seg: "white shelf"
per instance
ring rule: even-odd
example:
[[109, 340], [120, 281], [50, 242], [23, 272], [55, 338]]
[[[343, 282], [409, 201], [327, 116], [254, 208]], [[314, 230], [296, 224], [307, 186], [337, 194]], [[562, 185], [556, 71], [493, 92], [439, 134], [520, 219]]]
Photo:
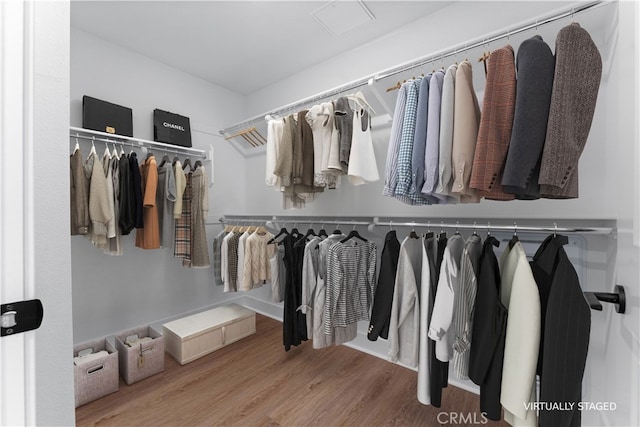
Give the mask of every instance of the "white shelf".
[[168, 144], [131, 137], [103, 132], [70, 126], [70, 137], [85, 139], [107, 143], [111, 143], [130, 146], [134, 148], [152, 148], [156, 150], [181, 154], [188, 154], [204, 159], [208, 158], [204, 150], [197, 149]]

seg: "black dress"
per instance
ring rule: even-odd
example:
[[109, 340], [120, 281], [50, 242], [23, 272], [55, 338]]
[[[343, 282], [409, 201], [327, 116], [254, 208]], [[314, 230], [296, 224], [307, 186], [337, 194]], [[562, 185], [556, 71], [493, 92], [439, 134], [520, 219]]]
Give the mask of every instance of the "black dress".
[[[424, 335], [428, 340], [428, 348], [430, 364], [430, 386], [431, 404], [436, 407], [441, 407], [442, 389], [448, 385], [448, 362], [443, 362], [437, 359], [435, 349], [435, 342], [430, 338], [426, 337], [426, 330]], [[435, 301], [441, 265], [448, 240], [444, 232], [438, 237], [435, 258], [429, 255], [433, 254], [433, 249], [426, 248], [430, 264], [431, 278], [430, 287], [431, 289], [429, 303], [429, 324], [431, 317], [433, 306]], [[427, 238], [426, 244], [435, 239]], [[430, 243], [435, 245], [435, 242]]]
[[283, 321], [283, 342], [286, 352], [290, 350], [291, 346], [296, 346], [307, 340], [306, 315], [297, 309], [301, 306], [302, 298], [302, 270], [303, 264], [304, 246], [295, 247], [295, 243], [302, 235], [292, 233], [286, 236], [281, 242], [284, 246], [284, 261], [286, 272]]

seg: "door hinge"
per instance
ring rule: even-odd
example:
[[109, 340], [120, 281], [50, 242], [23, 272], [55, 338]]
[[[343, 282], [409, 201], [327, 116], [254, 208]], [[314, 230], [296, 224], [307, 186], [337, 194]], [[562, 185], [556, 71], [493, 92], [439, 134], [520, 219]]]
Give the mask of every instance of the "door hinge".
[[43, 305], [39, 299], [35, 299], [5, 304], [0, 305], [0, 310], [1, 336], [13, 335], [17, 333], [25, 332], [39, 328], [43, 319]]

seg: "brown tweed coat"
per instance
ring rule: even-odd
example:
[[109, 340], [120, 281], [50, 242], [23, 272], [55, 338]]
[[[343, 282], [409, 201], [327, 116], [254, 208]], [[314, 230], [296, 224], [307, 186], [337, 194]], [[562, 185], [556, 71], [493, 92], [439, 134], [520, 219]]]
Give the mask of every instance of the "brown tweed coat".
[[545, 145], [542, 156], [539, 180], [541, 196], [549, 198], [578, 198], [578, 162], [587, 140], [593, 118], [602, 72], [602, 63], [601, 56], [589, 33], [576, 23], [572, 23], [559, 31], [556, 40], [556, 63]]

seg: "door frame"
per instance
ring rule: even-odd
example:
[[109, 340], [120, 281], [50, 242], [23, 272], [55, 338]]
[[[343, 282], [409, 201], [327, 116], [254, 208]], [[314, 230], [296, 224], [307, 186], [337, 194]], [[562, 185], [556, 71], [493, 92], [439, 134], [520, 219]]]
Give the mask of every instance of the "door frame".
[[[7, 2], [0, 0], [0, 39], [2, 43], [0, 51], [0, 128], [2, 144], [0, 144], [0, 222], [0, 302], [5, 303], [34, 298], [33, 205], [33, 147], [34, 3], [23, 0]], [[36, 420], [35, 375], [36, 370], [35, 355], [35, 332], [28, 332], [0, 338], [0, 415], [0, 425], [34, 425]]]

